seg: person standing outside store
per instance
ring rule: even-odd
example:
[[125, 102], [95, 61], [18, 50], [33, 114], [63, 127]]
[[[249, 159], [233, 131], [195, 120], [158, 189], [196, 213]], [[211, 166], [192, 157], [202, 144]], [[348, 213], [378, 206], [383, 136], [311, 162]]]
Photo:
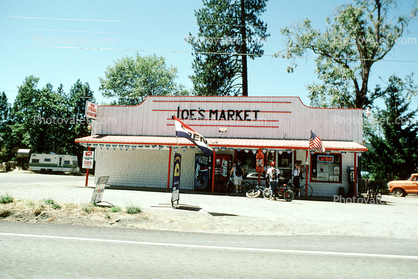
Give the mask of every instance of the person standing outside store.
[[300, 180], [301, 166], [299, 161], [296, 161], [295, 166], [293, 173], [293, 183], [296, 189], [297, 193], [295, 193], [297, 198], [298, 197], [300, 196], [300, 190], [301, 192], [300, 185]]
[[234, 165], [231, 171], [230, 176], [234, 175], [234, 182], [236, 189], [235, 193], [241, 192], [242, 190], [242, 185], [244, 173], [244, 170], [242, 166], [241, 165], [240, 161], [234, 162]]
[[272, 194], [271, 198], [273, 201], [276, 197], [276, 192], [275, 190], [278, 185], [279, 178], [280, 174], [280, 170], [279, 169], [275, 167], [275, 163], [273, 160], [270, 165], [271, 165], [269, 169], [267, 170], [266, 177], [267, 181], [269, 184], [270, 190]]

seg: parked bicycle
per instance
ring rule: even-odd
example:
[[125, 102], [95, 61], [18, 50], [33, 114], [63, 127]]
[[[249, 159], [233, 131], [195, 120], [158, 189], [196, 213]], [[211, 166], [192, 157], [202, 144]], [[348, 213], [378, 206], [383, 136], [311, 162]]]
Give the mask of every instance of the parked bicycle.
[[246, 196], [250, 198], [255, 198], [260, 197], [262, 192], [267, 188], [268, 188], [267, 186], [255, 185], [255, 188], [253, 188], [249, 190], [246, 192]]
[[[236, 187], [234, 183], [234, 179], [233, 176], [230, 176], [227, 181], [223, 184], [221, 190], [223, 190], [227, 193], [229, 194], [231, 193], [235, 193], [236, 189]], [[252, 187], [252, 186], [249, 182], [243, 181], [241, 188], [241, 193], [245, 193], [251, 189]]]
[[382, 195], [378, 187], [378, 186], [371, 185], [367, 191], [366, 192], [366, 201], [369, 202], [373, 201], [376, 203], [380, 203], [381, 201]]
[[[250, 189], [247, 191], [246, 192], [246, 196], [250, 198], [255, 198], [260, 197], [263, 191], [263, 190], [267, 188], [267, 186], [257, 185], [256, 186], [255, 181], [257, 181], [258, 177], [258, 173], [254, 172], [249, 174], [246, 176], [246, 179], [251, 179], [254, 181], [253, 184], [246, 182], [251, 185]], [[265, 180], [265, 176], [264, 173], [261, 173], [260, 176], [260, 180]]]
[[[306, 181], [302, 175], [300, 177], [300, 192], [302, 197], [311, 197], [313, 193], [313, 188], [308, 183], [307, 187], [308, 191], [306, 196]], [[290, 177], [288, 181], [288, 183], [295, 194], [297, 194], [297, 190], [294, 184], [293, 183], [293, 177]]]
[[[283, 198], [282, 197], [288, 202], [291, 202], [294, 198], [294, 194], [293, 192], [288, 185], [280, 183], [279, 183], [275, 190], [276, 194], [279, 198]], [[270, 199], [272, 196], [272, 192], [270, 187], [265, 187], [267, 188], [263, 190], [263, 197], [266, 199]]]

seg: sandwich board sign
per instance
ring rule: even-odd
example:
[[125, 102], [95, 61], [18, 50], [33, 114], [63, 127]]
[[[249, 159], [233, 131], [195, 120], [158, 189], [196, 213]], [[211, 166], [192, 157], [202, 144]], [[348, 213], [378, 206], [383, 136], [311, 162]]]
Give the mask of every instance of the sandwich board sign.
[[92, 195], [91, 202], [93, 204], [97, 204], [103, 201], [102, 200], [102, 199], [105, 187], [108, 181], [109, 177], [110, 176], [103, 176], [99, 177], [96, 185]]
[[93, 169], [94, 157], [94, 151], [83, 151], [83, 155], [82, 168], [89, 169]]
[[175, 207], [175, 203], [176, 201], [178, 206], [179, 202], [179, 193], [180, 183], [181, 163], [181, 154], [177, 153], [175, 153], [174, 158], [173, 181], [172, 190], [172, 195], [171, 199], [172, 207]]

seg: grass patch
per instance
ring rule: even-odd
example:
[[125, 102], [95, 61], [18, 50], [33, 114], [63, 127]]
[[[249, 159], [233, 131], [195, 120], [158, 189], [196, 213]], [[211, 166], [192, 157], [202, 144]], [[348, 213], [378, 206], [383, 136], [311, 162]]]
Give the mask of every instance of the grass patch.
[[0, 198], [0, 204], [4, 204], [11, 203], [14, 201], [14, 198], [7, 194], [5, 195], [1, 195]]
[[141, 209], [139, 207], [131, 205], [132, 206], [128, 206], [126, 209], [126, 212], [130, 214], [137, 214], [141, 212]]
[[121, 212], [122, 209], [120, 207], [116, 206], [113, 207], [109, 210], [114, 213], [119, 212]]
[[94, 207], [94, 205], [90, 204], [86, 204], [82, 206], [82, 211], [86, 213], [91, 213]]
[[63, 207], [61, 205], [57, 204], [53, 203], [55, 204], [52, 204], [52, 208], [55, 210], [59, 210]]
[[52, 205], [56, 203], [55, 202], [53, 199], [46, 199], [45, 198], [44, 203], [48, 205]]

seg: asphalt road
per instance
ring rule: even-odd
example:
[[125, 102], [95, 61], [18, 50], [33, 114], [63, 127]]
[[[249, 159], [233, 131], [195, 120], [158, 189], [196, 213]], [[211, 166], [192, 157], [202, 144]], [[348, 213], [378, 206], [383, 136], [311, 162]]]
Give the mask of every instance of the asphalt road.
[[265, 278], [374, 278], [418, 278], [418, 240], [407, 241], [385, 238], [344, 237], [334, 236], [247, 236], [188, 233], [110, 228], [84, 227], [43, 224], [14, 223], [2, 222], [0, 229], [0, 278], [7, 278], [129, 278]]

